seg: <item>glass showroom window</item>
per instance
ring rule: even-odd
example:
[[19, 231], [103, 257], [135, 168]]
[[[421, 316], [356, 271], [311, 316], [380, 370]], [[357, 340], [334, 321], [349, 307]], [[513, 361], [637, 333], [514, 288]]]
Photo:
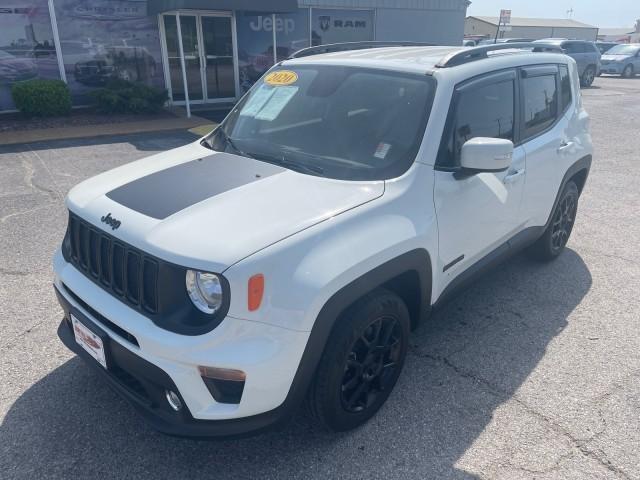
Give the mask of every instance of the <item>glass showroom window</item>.
[[312, 45], [319, 45], [344, 42], [365, 41], [369, 41], [374, 39], [374, 12], [371, 10], [354, 10], [328, 9], [312, 8]]
[[7, 110], [15, 108], [11, 96], [11, 88], [14, 83], [35, 78], [60, 79], [60, 73], [57, 61], [52, 29], [47, 0], [26, 0], [14, 1], [0, 0], [0, 110]]
[[236, 18], [238, 45], [238, 56], [239, 78], [240, 87], [243, 92], [248, 90], [274, 63], [274, 44], [273, 25], [274, 15], [270, 14], [258, 15], [246, 15], [238, 13]]
[[278, 61], [284, 60], [296, 51], [310, 46], [309, 33], [309, 9], [299, 9], [296, 13], [276, 14], [276, 52]]
[[90, 1], [66, 0], [56, 0], [55, 5], [61, 49], [68, 83], [76, 103], [87, 103], [87, 92], [103, 86], [111, 79], [117, 78], [162, 87], [164, 86], [157, 18], [147, 15], [146, 1], [126, 2], [119, 0]]

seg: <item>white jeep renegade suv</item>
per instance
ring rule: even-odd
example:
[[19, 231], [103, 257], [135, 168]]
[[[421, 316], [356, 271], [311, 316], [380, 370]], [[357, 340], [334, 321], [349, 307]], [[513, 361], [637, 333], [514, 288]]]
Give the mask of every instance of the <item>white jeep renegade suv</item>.
[[470, 48], [379, 45], [310, 49], [276, 65], [243, 97], [219, 127], [208, 136], [188, 145], [128, 164], [83, 182], [68, 194], [69, 224], [61, 249], [55, 254], [55, 287], [65, 315], [58, 332], [65, 345], [88, 360], [120, 394], [127, 398], [157, 429], [170, 434], [208, 437], [238, 435], [262, 430], [290, 416], [305, 398], [313, 415], [331, 430], [348, 430], [368, 420], [387, 399], [402, 370], [411, 328], [480, 272], [525, 246], [538, 259], [551, 260], [561, 253], [573, 228], [578, 200], [590, 169], [592, 148], [575, 62], [566, 55], [534, 51], [530, 44], [512, 44]]

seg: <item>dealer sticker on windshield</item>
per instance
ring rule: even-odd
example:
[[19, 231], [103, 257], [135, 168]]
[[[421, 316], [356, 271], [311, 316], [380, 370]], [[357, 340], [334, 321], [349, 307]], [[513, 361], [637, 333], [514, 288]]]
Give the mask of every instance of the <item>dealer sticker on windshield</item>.
[[276, 71], [270, 73], [264, 78], [264, 82], [269, 85], [276, 86], [283, 86], [290, 85], [296, 82], [298, 78], [298, 76], [295, 72], [287, 70], [282, 70]]

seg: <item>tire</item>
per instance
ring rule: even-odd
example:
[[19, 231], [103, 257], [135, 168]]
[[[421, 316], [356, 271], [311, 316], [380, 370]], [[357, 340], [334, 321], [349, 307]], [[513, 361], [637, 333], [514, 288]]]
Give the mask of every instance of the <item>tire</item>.
[[308, 409], [318, 424], [333, 432], [350, 430], [363, 424], [375, 414], [388, 398], [401, 372], [407, 351], [410, 328], [410, 318], [406, 305], [398, 295], [384, 289], [377, 289], [358, 301], [340, 316], [329, 338], [307, 397]]
[[624, 78], [633, 78], [635, 75], [635, 73], [633, 65], [629, 64], [624, 69], [621, 75]]
[[579, 195], [579, 191], [577, 186], [574, 181], [569, 181], [565, 187], [553, 212], [550, 223], [543, 234], [529, 249], [530, 256], [539, 261], [551, 261], [558, 257], [564, 249], [572, 231], [575, 220], [577, 210]]
[[595, 80], [596, 71], [595, 67], [591, 66], [588, 66], [583, 73], [580, 80], [581, 86], [585, 87], [589, 87], [593, 84], [594, 78]]

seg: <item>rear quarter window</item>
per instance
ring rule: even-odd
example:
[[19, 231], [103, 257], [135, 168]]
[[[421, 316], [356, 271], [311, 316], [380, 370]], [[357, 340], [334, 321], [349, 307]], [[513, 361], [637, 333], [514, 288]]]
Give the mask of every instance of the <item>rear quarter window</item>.
[[556, 76], [552, 74], [524, 77], [522, 82], [524, 105], [523, 104], [524, 124], [523, 140], [525, 141], [533, 137], [542, 132], [551, 126], [559, 116], [559, 111], [558, 92], [556, 84]]
[[571, 79], [570, 77], [568, 67], [565, 65], [560, 65], [559, 68], [560, 78], [561, 100], [561, 111], [565, 112], [572, 103]]

